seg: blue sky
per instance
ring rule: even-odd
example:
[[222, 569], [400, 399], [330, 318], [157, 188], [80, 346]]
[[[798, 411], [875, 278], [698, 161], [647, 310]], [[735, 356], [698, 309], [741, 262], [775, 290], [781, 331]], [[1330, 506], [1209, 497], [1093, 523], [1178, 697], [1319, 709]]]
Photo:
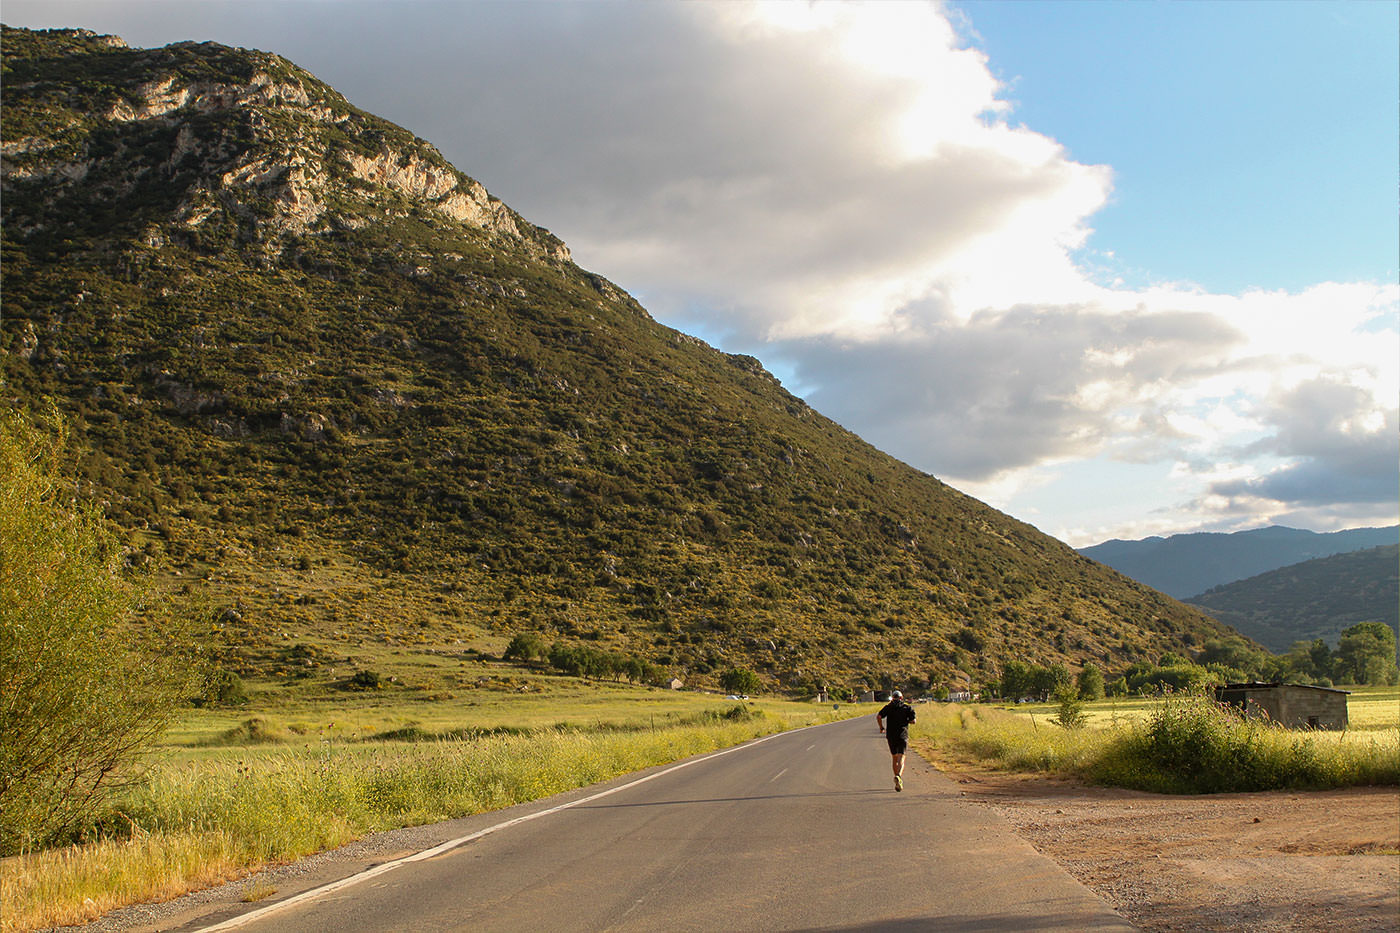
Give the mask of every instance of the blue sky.
[[8, 25], [89, 27], [146, 47], [192, 38], [279, 52], [333, 85], [357, 105], [409, 128], [529, 219], [562, 236], [579, 264], [633, 292], [658, 319], [732, 352], [752, 353], [817, 409], [894, 455], [1078, 547], [1115, 537], [1286, 524], [1320, 531], [1400, 521], [1400, 284], [1397, 280], [1398, 3], [1390, 2], [1132, 2], [800, 3], [454, 2], [447, 0], [5, 0]]
[[1079, 2], [972, 2], [955, 5], [969, 20], [963, 30], [989, 57], [991, 68], [1008, 86], [1015, 119], [1052, 136], [1078, 161], [1111, 165], [1115, 171], [1115, 197], [1094, 219], [1094, 243], [1116, 255], [1115, 267], [1140, 280], [1187, 280], [1214, 290], [1236, 291], [1251, 287], [1301, 288], [1326, 280], [1346, 281], [1396, 275], [1400, 230], [1396, 223], [1397, 107], [1396, 47], [1400, 29], [1400, 4], [1378, 0], [1356, 2]]

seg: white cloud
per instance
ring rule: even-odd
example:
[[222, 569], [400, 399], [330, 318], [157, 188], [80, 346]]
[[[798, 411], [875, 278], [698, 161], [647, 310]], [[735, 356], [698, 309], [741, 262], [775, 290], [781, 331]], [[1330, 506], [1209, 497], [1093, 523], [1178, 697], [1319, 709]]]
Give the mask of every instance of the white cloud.
[[[573, 5], [558, 19], [492, 8], [491, 39], [451, 66], [460, 83], [396, 101], [401, 121], [434, 140], [518, 209], [564, 236], [579, 261], [644, 296], [653, 312], [790, 370], [813, 406], [918, 467], [987, 492], [995, 505], [1029, 500], [1055, 466], [1101, 459], [1138, 478], [1137, 465], [1161, 464], [1173, 477], [1141, 512], [1170, 511], [1133, 522], [1233, 522], [1374, 495], [1397, 465], [1384, 439], [1394, 437], [1400, 295], [1394, 286], [1326, 283], [1298, 293], [1211, 294], [1187, 284], [1138, 289], [1101, 285], [1075, 260], [1113, 188], [1110, 168], [1077, 164], [1053, 138], [1007, 122], [1011, 109], [982, 52], [962, 47], [941, 6], [919, 3]], [[414, 60], [459, 54], [456, 42], [429, 40]]]

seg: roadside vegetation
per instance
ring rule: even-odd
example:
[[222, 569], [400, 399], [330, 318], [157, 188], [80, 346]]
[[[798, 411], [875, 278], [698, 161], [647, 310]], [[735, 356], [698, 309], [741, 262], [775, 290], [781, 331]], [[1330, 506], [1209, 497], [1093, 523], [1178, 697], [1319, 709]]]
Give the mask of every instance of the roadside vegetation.
[[[477, 713], [472, 725], [438, 731], [408, 726], [355, 739], [299, 734], [270, 712], [244, 719], [241, 744], [226, 745], [198, 722], [184, 723], [181, 731], [193, 744], [163, 747], [141, 781], [114, 798], [91, 827], [92, 842], [8, 859], [2, 867], [6, 906], [1, 927], [6, 933], [83, 922], [122, 905], [162, 898], [236, 878], [264, 864], [286, 861], [349, 842], [368, 833], [453, 818], [514, 805], [833, 716], [831, 708], [777, 701], [743, 705], [694, 694], [672, 697], [653, 690], [619, 688], [595, 709], [602, 716], [587, 724], [491, 729], [486, 722], [512, 723], [511, 696], [503, 697], [491, 713]], [[401, 719], [418, 711], [400, 706], [386, 714]]]
[[189, 690], [179, 633], [172, 624], [136, 625], [133, 614], [146, 593], [121, 567], [121, 552], [94, 509], [74, 504], [72, 490], [58, 479], [63, 447], [60, 434], [41, 432], [11, 412], [0, 416], [0, 814], [0, 856], [67, 839], [78, 827], [90, 822], [130, 776], [129, 765], [170, 720]]
[[1291, 730], [1243, 714], [1200, 693], [1170, 694], [1153, 699], [1109, 700], [1081, 704], [1069, 727], [1065, 726], [1065, 702], [1001, 708], [984, 705], [933, 706], [921, 715], [913, 734], [914, 747], [931, 760], [973, 764], [994, 769], [1053, 774], [1094, 783], [1162, 793], [1212, 793], [1400, 784], [1400, 689], [1372, 688], [1359, 691], [1351, 701], [1352, 728], [1342, 732]]

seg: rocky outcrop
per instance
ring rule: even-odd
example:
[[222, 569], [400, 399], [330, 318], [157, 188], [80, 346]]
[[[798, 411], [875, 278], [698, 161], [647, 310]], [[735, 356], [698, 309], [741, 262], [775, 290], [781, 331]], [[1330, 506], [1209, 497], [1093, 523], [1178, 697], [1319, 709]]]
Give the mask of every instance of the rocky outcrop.
[[[362, 215], [332, 216], [330, 203], [375, 200], [379, 191], [415, 203], [439, 217], [515, 243], [533, 255], [570, 263], [568, 247], [546, 231], [531, 225], [411, 134], [355, 109], [338, 93], [287, 61], [269, 53], [231, 49], [212, 43], [179, 43], [156, 50], [129, 49], [121, 39], [67, 29], [51, 34], [71, 40], [80, 53], [130, 55], [139, 83], [114, 89], [105, 82], [91, 87], [89, 107], [56, 98], [36, 122], [45, 128], [43, 135], [8, 138], [0, 146], [0, 176], [5, 186], [42, 184], [61, 191], [88, 185], [95, 200], [117, 201], [156, 178], [182, 192], [172, 212], [153, 221], [189, 231], [203, 229], [213, 218], [230, 215], [255, 238], [362, 227]], [[28, 232], [64, 219], [59, 215], [18, 219], [18, 229]], [[7, 118], [7, 129], [25, 123]]]
[[[411, 200], [428, 206], [457, 222], [516, 239], [530, 239], [521, 227], [518, 216], [502, 202], [490, 196], [484, 186], [458, 172], [445, 162], [427, 159], [415, 153], [404, 154], [386, 150], [372, 157], [349, 153], [344, 157], [355, 179], [391, 190]], [[538, 243], [547, 254], [560, 261], [570, 261], [570, 253], [563, 243], [548, 237], [551, 242]]]
[[139, 85], [129, 99], [125, 97], [112, 105], [103, 115], [107, 120], [122, 123], [162, 118], [177, 111], [205, 113], [236, 108], [264, 106], [293, 106], [301, 108], [316, 119], [333, 119], [334, 111], [326, 106], [316, 106], [303, 85], [289, 82], [279, 82], [269, 74], [257, 73], [248, 84], [205, 82], [185, 83], [181, 75], [169, 75]]

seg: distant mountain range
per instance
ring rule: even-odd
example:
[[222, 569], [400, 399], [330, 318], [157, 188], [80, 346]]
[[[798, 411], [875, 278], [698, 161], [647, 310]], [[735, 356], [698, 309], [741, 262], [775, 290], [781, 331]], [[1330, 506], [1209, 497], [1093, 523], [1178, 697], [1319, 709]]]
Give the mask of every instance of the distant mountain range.
[[1219, 620], [1276, 652], [1286, 651], [1295, 641], [1311, 641], [1320, 638], [1335, 648], [1341, 631], [1361, 621], [1384, 621], [1400, 634], [1400, 545], [1392, 544], [1299, 563], [1214, 588], [1190, 600]]
[[699, 685], [744, 665], [781, 690], [988, 677], [1001, 657], [1111, 668], [1184, 650], [1227, 631], [1209, 616], [1078, 555], [1064, 544], [882, 453], [792, 396], [753, 358], [728, 354], [658, 323], [622, 289], [574, 264], [564, 243], [504, 205], [415, 134], [359, 109], [314, 76], [276, 55], [199, 42], [143, 51], [83, 30], [3, 30], [3, 320], [0, 324], [0, 392], [42, 424], [53, 404], [69, 423], [76, 486], [120, 528], [127, 558], [217, 610], [227, 663], [238, 671], [297, 672], [313, 651], [343, 658], [366, 650], [499, 651], [516, 632], [632, 654]]
[[1400, 542], [1400, 526], [1351, 529], [1327, 534], [1279, 526], [1234, 533], [1200, 533], [1147, 538], [1133, 541], [1115, 540], [1079, 549], [1079, 553], [1178, 599], [1192, 598], [1215, 587], [1305, 561]]

